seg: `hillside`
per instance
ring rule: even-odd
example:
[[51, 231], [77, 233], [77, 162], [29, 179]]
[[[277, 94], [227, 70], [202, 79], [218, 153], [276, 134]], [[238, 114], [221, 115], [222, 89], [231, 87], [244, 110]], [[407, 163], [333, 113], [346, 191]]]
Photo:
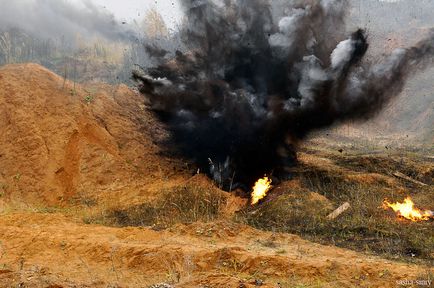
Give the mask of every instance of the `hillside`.
[[158, 138], [164, 137], [164, 133], [146, 110], [141, 97], [123, 85], [115, 87], [100, 85], [100, 87], [74, 84], [35, 64], [7, 65], [0, 69], [0, 135], [0, 182], [3, 186], [4, 197], [10, 201], [19, 203], [61, 205], [70, 203], [76, 198], [87, 198], [100, 202], [106, 197], [113, 201], [125, 201], [129, 198], [150, 196], [162, 177], [170, 177], [176, 167], [158, 155], [159, 149], [154, 143]]
[[[306, 144], [299, 152], [299, 164], [290, 171], [293, 179], [275, 184], [269, 197], [256, 206], [250, 206], [247, 199], [222, 191], [193, 165], [180, 158], [169, 156], [162, 145], [169, 135], [148, 109], [144, 98], [124, 85], [114, 86], [103, 84], [74, 84], [36, 64], [0, 66], [0, 287], [281, 287], [395, 287], [398, 279], [432, 279], [432, 255], [433, 221], [417, 223], [407, 222], [378, 207], [386, 196], [395, 201], [410, 193], [417, 202], [429, 207], [433, 201], [434, 163], [424, 155], [405, 158], [401, 155], [363, 155], [356, 151], [339, 152], [322, 142]], [[352, 208], [335, 222], [327, 221], [326, 216], [345, 201], [351, 202]], [[396, 169], [426, 184], [420, 187], [392, 175]]]

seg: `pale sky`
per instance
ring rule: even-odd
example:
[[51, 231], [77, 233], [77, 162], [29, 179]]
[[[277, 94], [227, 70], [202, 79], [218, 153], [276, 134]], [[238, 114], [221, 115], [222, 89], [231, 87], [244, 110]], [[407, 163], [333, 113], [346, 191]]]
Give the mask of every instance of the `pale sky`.
[[[72, 39], [77, 35], [104, 37], [111, 40], [130, 39], [137, 31], [141, 31], [141, 23], [149, 9], [155, 9], [161, 14], [169, 29], [176, 31], [183, 16], [181, 9], [180, 0], [0, 0], [0, 27], [18, 27], [37, 37], [59, 39], [63, 37]], [[419, 27], [434, 26], [434, 0], [413, 0], [409, 1], [387, 0], [350, 0], [358, 9], [352, 17], [354, 24], [370, 31], [371, 39], [374, 32], [385, 32], [380, 36], [384, 38], [394, 31], [400, 31], [410, 24], [416, 23]], [[396, 5], [390, 5], [385, 2], [397, 2]], [[118, 25], [125, 21], [128, 25]], [[114, 23], [111, 15], [117, 18]], [[89, 3], [94, 4], [97, 8], [92, 7]]]
[[[178, 0], [84, 0], [92, 2], [100, 6], [104, 7], [115, 15], [120, 20], [126, 20], [128, 23], [132, 20], [142, 20], [144, 15], [148, 9], [156, 8], [166, 22], [169, 29], [174, 29], [180, 21], [182, 17], [182, 12]], [[381, 2], [398, 2], [402, 0], [377, 0]], [[74, 2], [79, 2], [83, 0], [68, 0]]]
[[[166, 22], [167, 26], [170, 28], [174, 28], [181, 18], [182, 14], [179, 4], [177, 0], [88, 0], [96, 4], [104, 7], [114, 14], [118, 18], [121, 20], [131, 21], [132, 19], [137, 20], [141, 20], [148, 9], [156, 8], [162, 16]], [[70, 0], [76, 2], [81, 0]]]

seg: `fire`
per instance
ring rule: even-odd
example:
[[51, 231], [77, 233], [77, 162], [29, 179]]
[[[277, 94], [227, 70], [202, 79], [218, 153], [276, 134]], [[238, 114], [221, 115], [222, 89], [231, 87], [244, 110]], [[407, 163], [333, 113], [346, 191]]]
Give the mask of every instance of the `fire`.
[[251, 204], [254, 205], [256, 204], [267, 195], [267, 193], [272, 187], [271, 185], [272, 181], [271, 179], [265, 176], [265, 177], [258, 180], [255, 184], [253, 188], [253, 190], [251, 194]]
[[386, 200], [384, 200], [383, 205], [384, 209], [392, 208], [398, 215], [399, 216], [415, 222], [420, 221], [424, 221], [428, 220], [434, 216], [433, 211], [429, 211], [429, 210], [422, 211], [419, 209], [414, 207], [414, 203], [409, 196], [404, 201], [403, 203], [395, 202], [397, 203], [390, 203]]

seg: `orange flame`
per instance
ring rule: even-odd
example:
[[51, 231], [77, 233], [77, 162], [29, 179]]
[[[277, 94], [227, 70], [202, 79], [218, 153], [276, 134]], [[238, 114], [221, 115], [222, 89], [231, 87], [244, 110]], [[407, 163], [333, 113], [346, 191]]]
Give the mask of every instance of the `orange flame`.
[[251, 194], [251, 204], [254, 205], [256, 204], [267, 195], [267, 193], [272, 187], [271, 185], [272, 181], [271, 179], [265, 176], [265, 177], [258, 180], [255, 184], [253, 188], [253, 190]]
[[390, 203], [386, 200], [384, 200], [383, 204], [383, 208], [385, 209], [392, 208], [398, 215], [399, 216], [404, 218], [415, 222], [420, 221], [424, 221], [428, 220], [433, 217], [433, 211], [429, 211], [429, 210], [422, 211], [419, 209], [414, 207], [414, 203], [409, 196], [404, 201], [403, 203], [395, 202], [397, 203]]

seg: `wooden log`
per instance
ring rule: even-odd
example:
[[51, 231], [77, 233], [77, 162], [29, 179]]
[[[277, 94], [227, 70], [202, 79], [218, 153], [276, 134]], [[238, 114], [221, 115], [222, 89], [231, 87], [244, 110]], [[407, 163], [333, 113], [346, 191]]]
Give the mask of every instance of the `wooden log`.
[[333, 220], [337, 218], [340, 215], [351, 207], [352, 206], [348, 203], [350, 202], [346, 202], [343, 204], [327, 216], [328, 221], [329, 220]]
[[424, 186], [428, 186], [427, 184], [423, 183], [412, 178], [398, 171], [394, 173], [393, 174], [393, 175], [399, 178], [402, 178], [403, 179], [419, 185]]

